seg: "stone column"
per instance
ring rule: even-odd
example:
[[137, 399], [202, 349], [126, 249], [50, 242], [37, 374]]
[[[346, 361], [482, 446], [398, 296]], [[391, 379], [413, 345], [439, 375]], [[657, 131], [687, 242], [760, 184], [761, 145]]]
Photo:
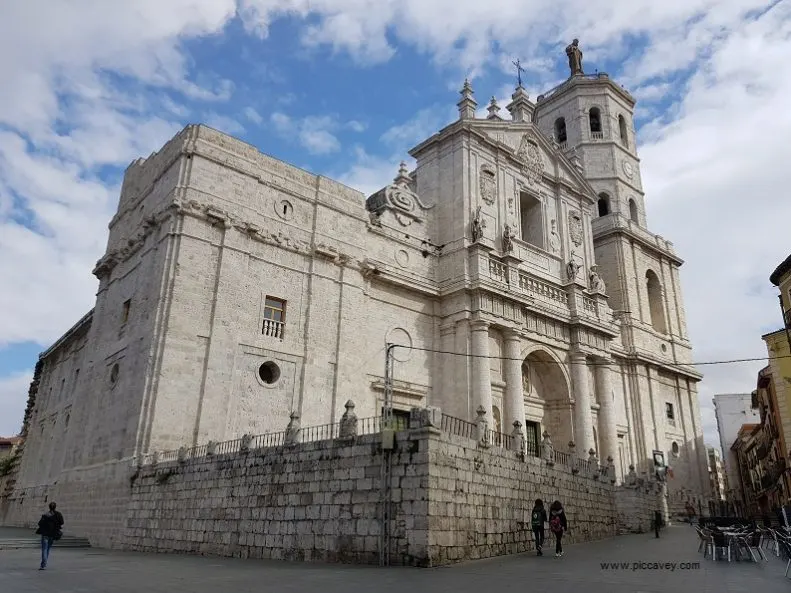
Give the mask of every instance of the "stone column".
[[517, 331], [506, 332], [504, 348], [505, 356], [504, 366], [506, 385], [505, 389], [504, 426], [508, 428], [508, 433], [512, 430], [515, 422], [519, 422], [521, 427], [525, 427], [525, 418], [522, 379], [521, 338]]
[[472, 360], [473, 392], [474, 400], [477, 404], [474, 408], [483, 407], [485, 414], [485, 418], [490, 424], [490, 429], [493, 429], [492, 406], [492, 391], [489, 352], [489, 323], [482, 321], [474, 321], [469, 324], [472, 336]]
[[611, 456], [614, 460], [618, 457], [617, 442], [616, 414], [612, 383], [612, 369], [609, 361], [598, 361], [594, 368], [596, 385], [599, 396], [599, 438], [601, 451], [597, 452], [600, 459], [606, 459]]
[[570, 356], [572, 385], [575, 399], [574, 416], [574, 439], [576, 450], [585, 455], [589, 449], [594, 447], [592, 414], [591, 413], [591, 396], [588, 381], [587, 359], [585, 354], [579, 351], [571, 351]]

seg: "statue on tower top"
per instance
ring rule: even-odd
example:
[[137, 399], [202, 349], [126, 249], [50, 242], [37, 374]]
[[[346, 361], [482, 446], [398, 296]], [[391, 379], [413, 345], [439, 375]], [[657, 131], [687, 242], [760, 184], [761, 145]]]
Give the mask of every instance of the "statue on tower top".
[[568, 57], [571, 76], [581, 75], [584, 74], [582, 66], [582, 61], [583, 53], [579, 47], [579, 40], [575, 38], [570, 45], [566, 46], [566, 53]]

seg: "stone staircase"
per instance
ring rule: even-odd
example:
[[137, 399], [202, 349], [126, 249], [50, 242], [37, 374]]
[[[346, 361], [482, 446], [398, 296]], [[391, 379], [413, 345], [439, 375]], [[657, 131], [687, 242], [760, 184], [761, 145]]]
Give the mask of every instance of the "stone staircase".
[[[41, 544], [40, 538], [36, 536], [11, 539], [0, 539], [0, 551], [4, 550], [19, 549], [30, 549], [39, 548]], [[91, 548], [88, 538], [77, 537], [64, 535], [61, 539], [53, 543], [53, 547], [64, 548]]]

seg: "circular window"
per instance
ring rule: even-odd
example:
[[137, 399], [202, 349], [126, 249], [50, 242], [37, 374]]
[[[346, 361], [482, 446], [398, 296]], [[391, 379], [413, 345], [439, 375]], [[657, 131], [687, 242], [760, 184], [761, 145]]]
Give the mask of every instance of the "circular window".
[[287, 200], [282, 200], [275, 204], [275, 209], [278, 216], [285, 220], [291, 220], [293, 217], [293, 211], [294, 213], [293, 205]]
[[110, 381], [111, 385], [115, 385], [117, 383], [119, 375], [119, 366], [116, 362], [111, 369], [110, 374]]
[[679, 453], [679, 446], [677, 442], [673, 442], [672, 445], [672, 453], [677, 456]]
[[268, 361], [259, 366], [258, 373], [259, 377], [263, 382], [264, 384], [271, 385], [277, 382], [280, 377], [280, 369], [276, 363], [271, 361]]

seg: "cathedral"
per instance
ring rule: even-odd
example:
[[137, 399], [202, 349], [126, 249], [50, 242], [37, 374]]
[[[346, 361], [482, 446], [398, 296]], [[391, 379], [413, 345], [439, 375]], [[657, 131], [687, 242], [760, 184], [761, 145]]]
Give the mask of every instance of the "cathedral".
[[414, 171], [402, 163], [391, 184], [370, 196], [278, 160], [237, 139], [201, 125], [189, 125], [157, 152], [127, 168], [116, 213], [110, 222], [107, 250], [93, 271], [99, 282], [95, 307], [41, 356], [31, 391], [36, 403], [26, 421], [27, 440], [15, 488], [79, 481], [83, 471], [154, 452], [284, 430], [294, 412], [305, 427], [338, 422], [350, 398], [360, 418], [381, 415], [385, 391], [385, 350], [393, 343], [392, 397], [396, 414], [421, 406], [436, 406], [446, 414], [472, 422], [481, 412], [493, 430], [511, 435], [516, 425], [535, 448], [545, 431], [559, 450], [573, 442], [577, 453], [612, 459], [620, 480], [633, 464], [639, 474], [652, 474], [657, 452], [671, 469], [670, 498], [682, 492], [707, 503], [709, 483], [697, 391], [701, 375], [693, 366], [679, 275], [682, 262], [671, 243], [649, 230], [633, 121], [635, 99], [605, 73], [585, 74], [577, 42], [568, 47], [569, 78], [532, 101], [520, 82], [503, 110], [493, 98], [482, 117], [469, 81], [460, 89], [458, 119], [411, 149]]

